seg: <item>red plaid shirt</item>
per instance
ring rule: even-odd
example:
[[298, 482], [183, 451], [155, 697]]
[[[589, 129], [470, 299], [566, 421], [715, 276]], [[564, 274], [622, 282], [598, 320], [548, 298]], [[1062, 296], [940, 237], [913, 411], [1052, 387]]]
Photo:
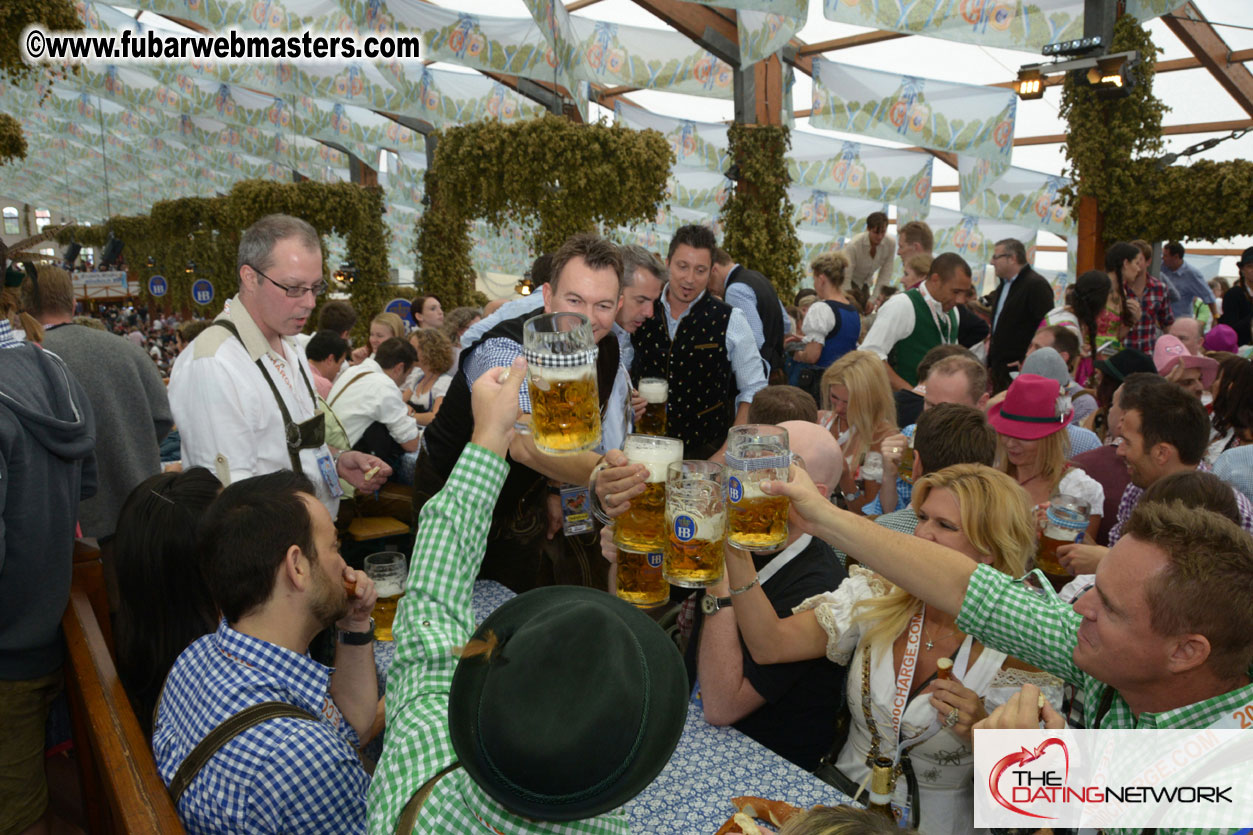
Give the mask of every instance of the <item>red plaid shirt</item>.
[[1174, 323], [1174, 316], [1169, 303], [1167, 287], [1158, 279], [1150, 275], [1146, 279], [1145, 290], [1138, 298], [1130, 287], [1125, 288], [1129, 298], [1135, 299], [1140, 304], [1142, 315], [1138, 322], [1133, 326], [1123, 343], [1123, 347], [1135, 349], [1152, 356], [1159, 331], [1164, 332]]

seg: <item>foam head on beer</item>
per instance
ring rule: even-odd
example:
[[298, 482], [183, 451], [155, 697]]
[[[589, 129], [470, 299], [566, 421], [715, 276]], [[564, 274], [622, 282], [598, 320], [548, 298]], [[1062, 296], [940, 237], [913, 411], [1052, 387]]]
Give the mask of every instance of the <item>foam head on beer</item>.
[[657, 378], [644, 378], [640, 382], [638, 391], [641, 397], [648, 403], [665, 403], [668, 397], [668, 383], [666, 380]]

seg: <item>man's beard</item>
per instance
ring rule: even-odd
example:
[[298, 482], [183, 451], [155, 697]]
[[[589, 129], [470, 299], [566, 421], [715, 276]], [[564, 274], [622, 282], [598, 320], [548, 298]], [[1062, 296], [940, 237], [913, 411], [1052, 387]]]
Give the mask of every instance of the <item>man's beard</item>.
[[314, 569], [314, 597], [312, 607], [312, 613], [314, 618], [325, 627], [329, 627], [346, 616], [350, 608], [350, 604], [342, 585], [333, 583], [327, 578], [319, 566]]

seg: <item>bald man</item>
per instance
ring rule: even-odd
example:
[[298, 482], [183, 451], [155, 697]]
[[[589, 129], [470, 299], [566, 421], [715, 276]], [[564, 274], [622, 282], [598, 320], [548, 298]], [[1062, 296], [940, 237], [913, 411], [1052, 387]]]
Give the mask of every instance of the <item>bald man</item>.
[[[844, 669], [824, 658], [792, 663], [757, 665], [739, 637], [729, 585], [725, 579], [697, 596], [697, 612], [686, 655], [689, 677], [699, 680], [704, 717], [712, 725], [732, 725], [806, 770], [813, 770], [831, 746], [838, 703], [844, 699]], [[847, 575], [830, 546], [793, 528], [783, 550], [753, 555], [763, 589], [781, 618], [790, 615], [793, 607], [809, 597], [837, 588]], [[802, 457], [821, 494], [828, 496], [839, 482], [843, 464], [840, 448], [830, 433], [815, 423], [788, 420], [780, 425], [789, 432], [790, 449]]]
[[1198, 357], [1204, 353], [1203, 341], [1204, 337], [1204, 328], [1201, 322], [1194, 318], [1176, 318], [1173, 324], [1168, 328], [1167, 333], [1176, 336], [1183, 344], [1190, 354]]

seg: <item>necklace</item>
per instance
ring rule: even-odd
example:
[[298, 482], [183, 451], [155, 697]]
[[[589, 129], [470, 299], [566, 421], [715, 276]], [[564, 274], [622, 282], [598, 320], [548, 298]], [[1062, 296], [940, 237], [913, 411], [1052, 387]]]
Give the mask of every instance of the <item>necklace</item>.
[[[924, 623], [924, 627], [928, 639], [924, 645], [925, 649], [929, 651], [934, 649], [935, 641], [932, 637], [929, 627]], [[961, 631], [955, 627], [947, 633], [938, 639], [942, 641], [947, 638], [951, 637], [958, 634]]]
[[1040, 474], [1036, 473], [1025, 479], [1018, 480], [1019, 486], [1024, 486], [1028, 483], [1034, 480], [1040, 476]]

